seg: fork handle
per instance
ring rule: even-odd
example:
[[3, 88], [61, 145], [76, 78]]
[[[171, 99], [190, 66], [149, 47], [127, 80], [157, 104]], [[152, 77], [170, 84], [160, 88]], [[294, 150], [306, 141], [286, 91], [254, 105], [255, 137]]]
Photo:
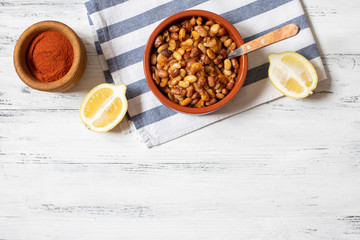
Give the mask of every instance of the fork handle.
[[240, 48], [242, 49], [244, 55], [245, 54], [246, 54], [259, 49], [277, 42], [291, 37], [296, 35], [300, 31], [300, 27], [296, 24], [292, 23], [271, 32], [251, 41], [242, 45]]

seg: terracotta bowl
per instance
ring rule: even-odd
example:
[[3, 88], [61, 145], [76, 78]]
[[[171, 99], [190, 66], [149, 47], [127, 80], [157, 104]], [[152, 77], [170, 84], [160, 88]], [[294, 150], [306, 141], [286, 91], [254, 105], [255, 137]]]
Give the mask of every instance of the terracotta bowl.
[[[60, 92], [68, 90], [78, 82], [82, 76], [86, 67], [87, 61], [87, 54], [83, 43], [74, 31], [66, 25], [62, 23], [54, 21], [44, 21], [35, 24], [26, 29], [17, 41], [14, 51], [14, 64], [16, 72], [22, 81], [30, 87], [38, 90], [52, 92]], [[67, 37], [72, 45], [74, 53], [74, 59], [71, 67], [67, 74], [58, 80], [50, 82], [43, 82], [35, 78], [29, 71], [26, 61], [27, 50], [32, 40], [39, 34], [45, 31], [55, 31], [61, 33]]]
[[233, 88], [225, 97], [214, 104], [203, 108], [192, 108], [180, 105], [173, 102], [166, 96], [162, 93], [156, 84], [152, 79], [150, 65], [150, 58], [155, 39], [161, 33], [169, 26], [182, 21], [182, 20], [189, 19], [194, 16], [200, 16], [206, 20], [210, 19], [219, 24], [226, 29], [231, 38], [234, 40], [239, 48], [244, 42], [242, 38], [234, 26], [221, 16], [211, 12], [200, 10], [189, 10], [177, 13], [169, 17], [159, 24], [152, 33], [149, 38], [145, 48], [143, 62], [144, 73], [149, 87], [155, 96], [166, 106], [178, 112], [193, 114], [203, 114], [212, 112], [222, 107], [230, 101], [235, 96], [242, 86], [245, 80], [247, 72], [248, 62], [247, 54], [238, 58], [240, 64], [240, 68]]

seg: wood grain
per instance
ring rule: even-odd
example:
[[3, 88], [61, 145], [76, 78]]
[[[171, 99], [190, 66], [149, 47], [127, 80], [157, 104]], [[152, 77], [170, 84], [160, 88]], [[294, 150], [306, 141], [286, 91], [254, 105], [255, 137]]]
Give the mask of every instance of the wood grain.
[[[0, 239], [237, 239], [323, 239], [358, 240], [360, 236], [360, 80], [360, 51], [358, 47], [360, 31], [356, 24], [360, 19], [360, 1], [311, 0], [303, 1], [319, 45], [330, 79], [320, 83], [314, 95], [300, 101], [284, 98], [265, 104], [150, 150], [139, 143], [132, 134], [122, 134], [119, 128], [107, 134], [95, 134], [84, 128], [77, 114], [82, 99], [92, 87], [104, 81], [87, 21], [85, 8], [80, 0], [64, 1], [52, 0], [8, 1], [0, 1], [0, 225]], [[75, 87], [66, 93], [44, 93], [26, 87], [17, 76], [12, 65], [13, 48], [22, 31], [32, 24], [43, 20], [59, 20], [72, 27], [85, 43], [88, 55], [88, 66], [83, 77]]]
[[262, 36], [242, 45], [241, 47], [242, 51], [243, 54], [247, 54], [280, 41], [281, 41], [294, 36], [299, 33], [300, 27], [295, 24], [289, 24]]

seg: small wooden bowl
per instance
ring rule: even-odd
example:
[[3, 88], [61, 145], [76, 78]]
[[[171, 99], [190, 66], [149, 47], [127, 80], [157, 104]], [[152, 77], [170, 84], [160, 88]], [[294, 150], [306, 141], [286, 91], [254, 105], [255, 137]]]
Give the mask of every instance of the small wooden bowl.
[[233, 99], [244, 83], [247, 74], [248, 62], [248, 58], [246, 54], [238, 58], [240, 66], [233, 89], [222, 99], [212, 105], [200, 108], [193, 108], [182, 106], [171, 101], [168, 97], [163, 94], [153, 80], [151, 74], [150, 61], [151, 53], [156, 37], [161, 33], [169, 26], [173, 24], [178, 23], [185, 19], [189, 19], [194, 16], [199, 16], [205, 19], [210, 19], [218, 23], [225, 28], [238, 47], [245, 43], [236, 28], [232, 24], [222, 17], [212, 12], [201, 10], [188, 10], [186, 11], [179, 12], [169, 17], [160, 23], [151, 34], [147, 42], [144, 53], [143, 62], [144, 73], [150, 89], [157, 98], [166, 106], [178, 112], [192, 114], [206, 114], [218, 110]]
[[[38, 90], [52, 92], [62, 92], [70, 89], [80, 80], [85, 70], [87, 62], [87, 54], [83, 43], [77, 35], [71, 28], [64, 24], [56, 21], [44, 21], [35, 24], [26, 29], [17, 41], [14, 51], [14, 64], [16, 72], [22, 81], [30, 87]], [[55, 31], [61, 33], [66, 36], [72, 45], [74, 53], [74, 58], [73, 63], [67, 74], [58, 80], [50, 82], [43, 82], [35, 78], [31, 73], [26, 62], [26, 56], [28, 48], [31, 42], [36, 36], [45, 31]]]

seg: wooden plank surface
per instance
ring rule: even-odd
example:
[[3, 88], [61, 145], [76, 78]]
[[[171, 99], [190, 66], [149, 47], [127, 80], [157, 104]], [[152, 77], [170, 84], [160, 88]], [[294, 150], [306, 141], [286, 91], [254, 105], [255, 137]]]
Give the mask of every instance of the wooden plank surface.
[[[122, 134], [119, 128], [107, 134], [95, 134], [85, 129], [78, 116], [78, 109], [82, 99], [92, 87], [104, 81], [94, 47], [82, 0], [61, 1], [55, 0], [0, 0], [0, 239], [221, 239], [360, 239], [360, 50], [358, 46], [360, 41], [360, 1], [310, 0], [303, 1], [319, 45], [322, 57], [328, 72], [329, 80], [322, 82], [313, 96], [300, 101], [284, 98], [263, 105], [210, 126], [158, 147], [148, 149], [137, 141], [132, 134]], [[17, 39], [24, 29], [35, 22], [49, 19], [63, 22], [73, 28], [85, 43], [90, 58], [84, 77], [71, 91], [64, 93], [42, 93], [26, 87], [18, 78], [13, 68], [12, 51]]]

